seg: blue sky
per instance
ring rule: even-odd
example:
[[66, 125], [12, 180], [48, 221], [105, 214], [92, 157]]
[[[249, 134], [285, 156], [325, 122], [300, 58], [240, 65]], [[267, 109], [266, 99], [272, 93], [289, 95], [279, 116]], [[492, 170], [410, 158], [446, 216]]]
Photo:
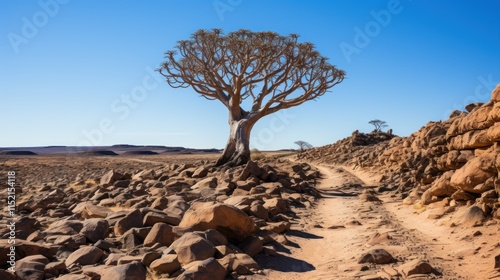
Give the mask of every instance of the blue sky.
[[295, 148], [294, 141], [303, 140], [315, 146], [325, 145], [350, 135], [355, 129], [368, 133], [373, 127], [367, 122], [373, 119], [385, 120], [397, 135], [407, 136], [428, 122], [446, 118], [452, 109], [462, 109], [467, 103], [487, 101], [494, 86], [500, 82], [500, 1], [425, 1], [421, 0], [333, 1], [287, 1], [241, 0], [177, 1], [56, 0], [22, 1], [7, 0], [0, 2], [0, 75], [2, 107], [0, 111], [0, 147], [14, 146], [148, 144], [202, 148], [223, 148], [228, 137], [227, 112], [220, 102], [206, 100], [188, 89], [171, 89], [154, 70], [162, 63], [164, 51], [173, 49], [178, 40], [187, 39], [197, 29], [221, 28], [227, 32], [243, 28], [255, 31], [274, 31], [284, 35], [295, 33], [300, 35], [300, 42], [313, 42], [321, 54], [330, 58], [331, 63], [347, 72], [347, 79], [319, 99], [260, 120], [252, 132], [251, 146], [264, 150]]

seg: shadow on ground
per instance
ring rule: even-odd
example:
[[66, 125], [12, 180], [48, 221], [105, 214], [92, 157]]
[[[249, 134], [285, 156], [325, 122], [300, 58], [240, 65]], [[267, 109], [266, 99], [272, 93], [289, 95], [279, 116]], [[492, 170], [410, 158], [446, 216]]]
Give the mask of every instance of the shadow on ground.
[[311, 271], [317, 269], [313, 265], [305, 261], [301, 260], [291, 257], [280, 254], [276, 256], [257, 255], [254, 259], [263, 269], [270, 269], [282, 272], [304, 272]]

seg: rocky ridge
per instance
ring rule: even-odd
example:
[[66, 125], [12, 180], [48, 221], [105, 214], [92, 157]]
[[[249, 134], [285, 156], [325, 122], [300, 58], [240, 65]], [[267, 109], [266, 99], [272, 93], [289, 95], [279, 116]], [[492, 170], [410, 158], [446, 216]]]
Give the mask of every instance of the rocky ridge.
[[393, 190], [400, 194], [405, 203], [411, 205], [424, 211], [435, 203], [446, 207], [442, 214], [453, 212], [457, 206], [468, 206], [478, 213], [479, 219], [474, 222], [478, 225], [487, 217], [500, 218], [500, 181], [499, 177], [500, 163], [500, 150], [498, 142], [500, 138], [500, 84], [493, 90], [490, 102], [469, 104], [464, 112], [454, 111], [448, 120], [429, 123], [416, 132], [407, 137], [398, 137], [388, 133], [374, 132], [365, 134], [355, 131], [352, 136], [333, 144], [309, 150], [296, 156], [301, 160], [330, 164], [350, 166], [356, 168], [368, 170], [381, 174], [380, 181], [385, 190]]

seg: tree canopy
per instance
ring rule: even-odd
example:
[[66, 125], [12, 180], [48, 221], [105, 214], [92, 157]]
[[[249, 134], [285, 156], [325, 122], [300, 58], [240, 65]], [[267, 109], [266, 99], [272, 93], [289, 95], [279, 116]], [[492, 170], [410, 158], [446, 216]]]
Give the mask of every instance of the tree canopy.
[[[254, 32], [243, 29], [224, 35], [220, 29], [212, 30], [198, 30], [187, 40], [180, 40], [174, 50], [165, 52], [165, 60], [157, 71], [165, 77], [168, 84], [174, 88], [183, 88], [190, 87], [197, 93], [210, 100], [219, 100], [229, 111], [229, 122], [231, 126], [230, 138], [218, 165], [230, 162], [234, 165], [245, 163], [249, 155], [248, 143], [251, 129], [257, 120], [276, 111], [296, 106], [323, 95], [336, 85], [342, 82], [346, 73], [330, 64], [327, 58], [320, 55], [312, 43], [298, 43], [298, 35], [282, 36], [274, 32]], [[238, 140], [243, 140], [243, 149], [248, 150], [238, 154], [233, 146], [238, 146]], [[242, 101], [250, 99], [251, 107], [246, 109], [242, 108]]]

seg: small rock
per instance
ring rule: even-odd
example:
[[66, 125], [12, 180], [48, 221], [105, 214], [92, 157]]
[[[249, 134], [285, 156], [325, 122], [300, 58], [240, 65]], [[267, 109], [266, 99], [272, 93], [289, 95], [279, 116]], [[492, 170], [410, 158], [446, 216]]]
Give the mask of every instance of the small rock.
[[172, 226], [168, 225], [164, 223], [156, 223], [152, 228], [151, 230], [144, 240], [144, 246], [148, 247], [158, 243], [164, 246], [170, 246], [174, 240], [175, 236], [172, 231]]
[[132, 263], [121, 265], [107, 269], [104, 273], [100, 279], [101, 280], [146, 280], [146, 270], [143, 265], [139, 262], [132, 262]]
[[434, 272], [435, 271], [433, 267], [431, 265], [424, 261], [417, 259], [410, 262], [404, 264], [399, 267], [399, 269], [405, 277], [408, 277], [412, 275], [419, 274], [429, 274]]
[[[224, 280], [226, 276], [226, 269], [217, 261], [212, 257], [203, 261], [199, 261], [191, 263], [184, 267], [185, 271], [175, 279], [178, 280], [190, 280], [194, 279], [199, 280]], [[104, 278], [100, 280], [105, 280]]]
[[93, 219], [88, 219], [84, 221], [82, 231], [81, 229], [80, 234], [84, 235], [90, 242], [94, 243], [98, 241], [106, 238], [109, 232], [109, 226], [108, 222], [104, 219], [100, 218], [91, 218]]
[[213, 257], [215, 253], [215, 248], [213, 244], [204, 238], [199, 235], [195, 233], [187, 233], [173, 243], [170, 248], [174, 250], [177, 254], [179, 262], [184, 265], [190, 263], [194, 261], [204, 260], [208, 258]]
[[152, 262], [150, 266], [149, 267], [154, 273], [159, 274], [171, 274], [181, 268], [181, 266], [178, 260], [177, 255], [169, 254], [168, 254]]
[[394, 262], [395, 262], [395, 260], [392, 255], [385, 250], [383, 249], [373, 249], [364, 254], [358, 261], [359, 264], [365, 263], [384, 264], [388, 264]]

